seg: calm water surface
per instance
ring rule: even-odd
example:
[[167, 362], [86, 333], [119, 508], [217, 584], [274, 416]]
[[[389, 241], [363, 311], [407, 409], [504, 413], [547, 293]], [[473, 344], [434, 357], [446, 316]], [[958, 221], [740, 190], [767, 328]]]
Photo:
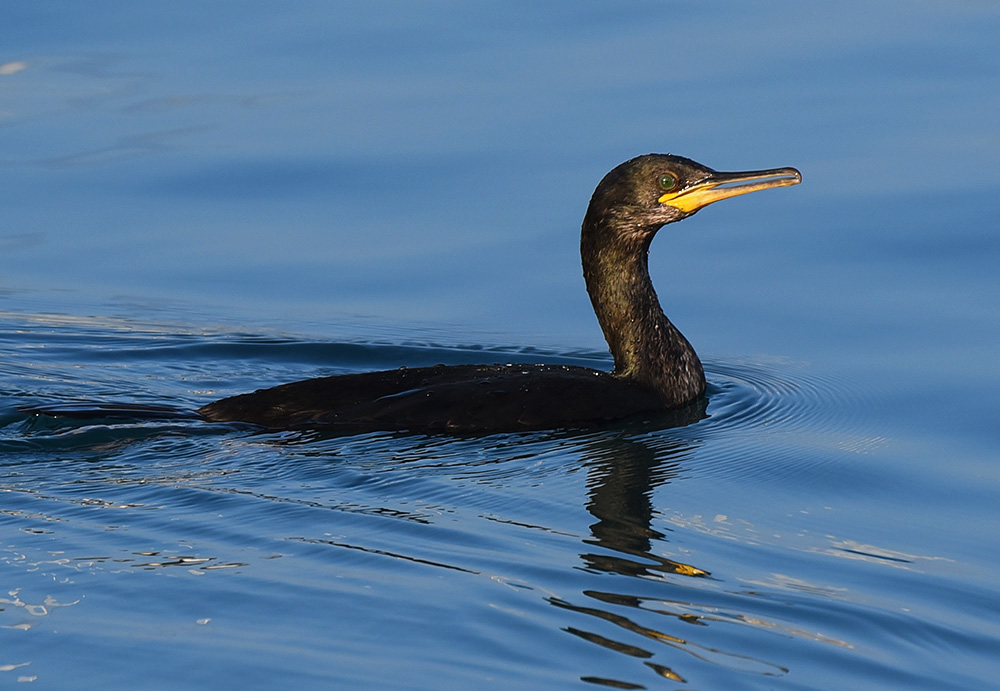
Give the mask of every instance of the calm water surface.
[[[22, 682], [45, 688], [172, 687], [356, 688], [991, 689], [1000, 671], [1000, 469], [1000, 285], [997, 9], [989, 3], [720, 6], [715, 12], [654, 3], [557, 5], [309, 4], [279, 11], [265, 3], [131, 3], [97, 9], [58, 3], [7, 8], [0, 45], [0, 638], [0, 686]], [[677, 429], [648, 424], [478, 437], [373, 434], [339, 437], [177, 421], [71, 420], [28, 415], [21, 408], [44, 403], [132, 401], [194, 408], [219, 397], [311, 376], [445, 362], [548, 362], [611, 367], [579, 275], [578, 228], [592, 188], [612, 165], [649, 150], [686, 154], [720, 170], [797, 165], [804, 184], [720, 204], [660, 233], [650, 265], [663, 305], [703, 356], [709, 380], [707, 418]]]

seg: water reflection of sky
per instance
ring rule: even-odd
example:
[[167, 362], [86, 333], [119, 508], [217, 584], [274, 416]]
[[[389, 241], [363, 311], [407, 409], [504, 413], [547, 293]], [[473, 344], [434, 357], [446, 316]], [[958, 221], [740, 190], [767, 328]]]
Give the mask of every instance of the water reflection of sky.
[[[894, 3], [805, 6], [791, 3], [706, 9], [646, 3], [610, 8], [603, 4], [470, 6], [459, 3], [273, 8], [269, 5], [168, 6], [122, 3], [102, 14], [80, 8], [20, 7], [2, 59], [9, 67], [0, 92], [5, 237], [43, 234], [46, 244], [20, 250], [3, 272], [17, 286], [72, 288], [84, 297], [129, 292], [239, 305], [242, 295], [254, 298], [261, 316], [279, 316], [288, 305], [327, 303], [329, 311], [472, 323], [477, 328], [537, 332], [566, 309], [586, 326], [562, 325], [570, 333], [591, 330], [575, 257], [575, 231], [593, 184], [615, 163], [639, 152], [671, 150], [725, 169], [797, 164], [807, 183], [792, 193], [735, 203], [699, 218], [707, 245], [677, 246], [678, 261], [664, 264], [683, 286], [702, 274], [740, 231], [777, 253], [765, 227], [796, 225], [825, 245], [841, 223], [807, 214], [822, 199], [826, 214], [861, 208], [890, 224], [914, 195], [985, 191], [997, 185], [995, 118], [997, 101], [996, 9], [984, 4]], [[928, 212], [944, 224], [947, 208], [933, 207]]]

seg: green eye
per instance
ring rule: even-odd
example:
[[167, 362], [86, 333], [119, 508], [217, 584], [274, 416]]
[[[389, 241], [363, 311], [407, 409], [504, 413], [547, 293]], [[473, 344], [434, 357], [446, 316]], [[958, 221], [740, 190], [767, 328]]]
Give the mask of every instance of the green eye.
[[660, 176], [658, 182], [659, 186], [663, 191], [668, 192], [675, 190], [678, 185], [678, 180], [676, 176], [672, 174], [667, 173]]

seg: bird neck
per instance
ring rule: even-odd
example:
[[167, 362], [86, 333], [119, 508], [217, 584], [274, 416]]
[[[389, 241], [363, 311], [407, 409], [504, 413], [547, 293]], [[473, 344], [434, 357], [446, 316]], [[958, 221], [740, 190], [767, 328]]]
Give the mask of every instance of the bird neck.
[[[692, 346], [662, 311], [648, 272], [648, 249], [656, 229], [635, 229], [634, 234], [609, 232], [585, 221], [581, 244], [584, 275], [589, 295], [615, 362], [614, 374], [656, 390], [668, 405], [679, 405], [692, 401], [704, 393], [705, 379], [702, 366]], [[615, 242], [601, 242], [608, 237], [614, 238]]]

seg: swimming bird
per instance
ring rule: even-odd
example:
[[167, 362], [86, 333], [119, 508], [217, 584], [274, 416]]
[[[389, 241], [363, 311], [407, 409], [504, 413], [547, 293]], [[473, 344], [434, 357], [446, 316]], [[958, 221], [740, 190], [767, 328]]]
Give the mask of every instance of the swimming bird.
[[720, 173], [689, 159], [674, 155], [650, 154], [631, 159], [610, 171], [597, 186], [583, 220], [580, 247], [585, 282], [597, 318], [614, 359], [614, 369], [609, 372], [574, 366], [508, 364], [435, 366], [313, 378], [218, 400], [198, 409], [197, 414], [210, 421], [251, 423], [273, 429], [315, 428], [348, 432], [378, 430], [429, 432], [477, 433], [593, 426], [624, 418], [655, 415], [692, 404], [703, 397], [707, 386], [703, 367], [693, 347], [663, 313], [648, 273], [648, 252], [654, 236], [662, 226], [685, 219], [713, 202], [763, 189], [798, 184], [802, 178], [795, 168]]

